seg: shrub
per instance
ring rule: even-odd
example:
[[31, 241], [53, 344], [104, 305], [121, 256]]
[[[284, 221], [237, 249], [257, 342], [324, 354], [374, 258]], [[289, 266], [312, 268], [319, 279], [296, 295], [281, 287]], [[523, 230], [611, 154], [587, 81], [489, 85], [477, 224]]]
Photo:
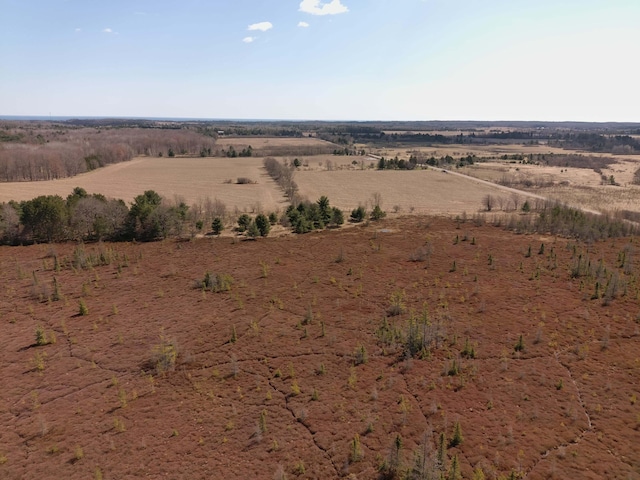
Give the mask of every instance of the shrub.
[[379, 471], [381, 474], [381, 478], [387, 480], [395, 480], [402, 471], [402, 463], [401, 452], [403, 444], [402, 438], [398, 435], [396, 435], [391, 448], [388, 459], [382, 462], [379, 466]]
[[78, 446], [76, 446], [74, 452], [74, 459], [77, 461], [82, 460], [80, 459], [84, 458], [84, 453], [82, 447]]
[[405, 292], [402, 290], [397, 290], [392, 293], [390, 297], [390, 302], [391, 304], [387, 310], [388, 316], [396, 316], [401, 314], [404, 312], [405, 306], [404, 302]]
[[237, 230], [240, 232], [245, 232], [249, 227], [252, 222], [251, 217], [247, 214], [243, 214], [237, 219], [238, 226]]
[[259, 421], [259, 432], [263, 434], [267, 432], [267, 423], [266, 418], [267, 412], [264, 408], [260, 414]]
[[422, 246], [417, 249], [409, 255], [409, 260], [413, 262], [422, 262], [427, 261], [430, 257], [432, 253], [432, 246], [429, 244]]
[[247, 235], [250, 239], [254, 239], [260, 235], [260, 231], [255, 221], [252, 221], [249, 225], [247, 229]]
[[88, 315], [89, 314], [89, 310], [86, 304], [83, 299], [80, 299], [79, 302], [79, 315], [84, 316]]
[[308, 305], [308, 306], [302, 321], [302, 325], [308, 325], [312, 324], [314, 317], [313, 311], [312, 310], [311, 305]]
[[205, 290], [210, 289], [212, 292], [217, 293], [231, 290], [233, 282], [234, 281], [232, 276], [228, 274], [218, 274], [220, 273], [214, 275], [207, 271], [203, 279], [195, 282], [194, 286], [196, 288]]
[[351, 212], [350, 220], [355, 223], [357, 223], [361, 222], [365, 219], [366, 215], [366, 210], [363, 206], [359, 206]]
[[255, 224], [258, 230], [259, 230], [260, 236], [265, 237], [269, 234], [271, 226], [269, 219], [263, 214], [258, 214], [255, 219]]
[[48, 342], [44, 328], [40, 325], [36, 328], [36, 345], [41, 346], [48, 344]]
[[306, 471], [305, 468], [304, 462], [301, 460], [299, 460], [295, 466], [294, 471], [297, 475], [304, 475]]
[[332, 207], [332, 223], [337, 226], [344, 224], [344, 216], [343, 211], [336, 207]]
[[360, 439], [359, 435], [357, 433], [351, 443], [350, 461], [353, 463], [360, 461], [362, 459], [363, 455]]
[[212, 226], [211, 226], [213, 234], [216, 235], [220, 235], [223, 230], [224, 230], [224, 225], [222, 219], [219, 217], [215, 217], [212, 222]]
[[470, 358], [472, 359], [476, 357], [475, 347], [470, 343], [469, 338], [466, 338], [463, 350], [461, 352], [461, 356], [465, 358]]
[[161, 337], [161, 343], [153, 348], [152, 357], [148, 366], [154, 369], [156, 374], [163, 375], [167, 372], [174, 371], [178, 356], [178, 350], [175, 341], [171, 341], [167, 340], [163, 337]]
[[377, 221], [382, 219], [386, 216], [386, 212], [385, 212], [381, 209], [379, 205], [375, 205], [375, 206], [372, 211], [370, 216], [371, 220]]
[[300, 394], [301, 392], [300, 388], [296, 380], [294, 379], [291, 386], [291, 391], [293, 396], [296, 396]]
[[368, 359], [368, 354], [366, 348], [362, 344], [358, 347], [357, 347], [354, 353], [354, 362], [356, 366], [359, 365], [367, 363]]
[[452, 460], [448, 476], [447, 475], [448, 480], [459, 480], [462, 478], [460, 468], [458, 457], [459, 456], [455, 455]]

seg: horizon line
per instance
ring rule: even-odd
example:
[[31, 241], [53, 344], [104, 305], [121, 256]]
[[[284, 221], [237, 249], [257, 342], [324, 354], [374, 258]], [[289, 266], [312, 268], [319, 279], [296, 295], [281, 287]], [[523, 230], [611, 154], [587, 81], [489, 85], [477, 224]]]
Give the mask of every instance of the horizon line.
[[191, 121], [248, 122], [258, 123], [265, 122], [307, 123], [314, 122], [336, 123], [340, 122], [355, 123], [511, 123], [538, 123], [557, 124], [568, 123], [591, 124], [625, 124], [640, 125], [640, 121], [600, 120], [595, 121], [577, 120], [493, 120], [486, 119], [478, 120], [465, 119], [449, 120], [432, 119], [424, 120], [408, 119], [404, 120], [378, 119], [374, 120], [370, 119], [299, 119], [273, 118], [240, 118], [190, 117], [150, 116], [86, 115], [0, 115], [0, 120], [41, 120], [45, 121], [90, 120], [139, 120], [184, 122]]

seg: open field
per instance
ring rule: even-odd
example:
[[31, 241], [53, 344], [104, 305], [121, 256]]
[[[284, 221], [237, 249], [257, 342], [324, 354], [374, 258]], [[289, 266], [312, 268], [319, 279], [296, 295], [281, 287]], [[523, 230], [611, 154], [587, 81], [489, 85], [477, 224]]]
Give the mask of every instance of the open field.
[[229, 150], [232, 146], [238, 153], [250, 146], [253, 151], [253, 155], [260, 157], [289, 155], [294, 156], [298, 156], [326, 154], [332, 153], [338, 146], [332, 143], [313, 137], [298, 137], [294, 138], [284, 137], [251, 137], [240, 136], [236, 137], [222, 137], [218, 139], [217, 144], [218, 152], [225, 150]]
[[529, 179], [533, 181], [543, 182], [566, 183], [567, 185], [588, 186], [596, 186], [601, 184], [601, 175], [590, 169], [557, 167], [553, 166], [543, 166], [493, 161], [495, 162], [487, 162], [477, 163], [473, 165], [462, 167], [456, 170], [467, 175], [487, 180], [498, 183], [504, 179], [512, 179], [515, 181]]
[[402, 212], [408, 212], [450, 215], [456, 215], [466, 212], [470, 214], [482, 208], [482, 199], [488, 194], [507, 197], [512, 194], [504, 192], [497, 186], [481, 184], [459, 176], [429, 169], [409, 171], [346, 170], [328, 171], [298, 171], [295, 178], [300, 188], [300, 193], [310, 199], [315, 199], [322, 195], [328, 196], [332, 204], [342, 209], [351, 209], [361, 204], [370, 208], [373, 194], [381, 194], [383, 208], [391, 212], [397, 205]]
[[528, 180], [537, 186], [528, 188], [520, 184], [514, 184], [516, 187], [547, 198], [601, 212], [614, 212], [618, 210], [640, 211], [640, 186], [632, 184], [634, 172], [640, 167], [637, 159], [615, 157], [617, 161], [608, 168], [602, 168], [602, 175], [608, 177], [613, 176], [619, 185], [602, 185], [601, 175], [591, 169], [520, 164], [505, 162], [483, 162], [457, 169], [461, 173], [497, 183], [506, 179], [517, 182]]
[[[337, 231], [236, 243], [228, 238], [134, 244], [0, 246], [0, 309], [3, 386], [0, 398], [0, 477], [4, 479], [227, 478], [380, 478], [380, 472], [439, 473], [438, 450], [446, 472], [457, 461], [463, 478], [505, 478], [512, 473], [529, 480], [583, 478], [640, 479], [640, 444], [639, 265], [635, 238], [585, 244], [559, 238], [510, 234], [497, 228], [428, 217], [408, 217]], [[596, 262], [617, 279], [617, 290], [598, 290]], [[215, 290], [194, 287], [208, 272], [221, 279]], [[591, 258], [593, 270], [576, 267]], [[456, 423], [462, 435], [454, 441]]]
[[635, 212], [640, 212], [640, 186], [635, 185], [626, 187], [604, 186], [582, 187], [569, 187], [561, 185], [556, 185], [549, 187], [544, 187], [531, 190], [542, 196], [572, 205], [579, 205], [586, 209], [598, 211], [606, 213], [615, 213], [616, 211], [625, 210]]
[[[56, 194], [65, 197], [78, 185], [91, 193], [99, 193], [128, 202], [146, 190], [155, 190], [170, 201], [178, 197], [189, 205], [205, 198], [218, 198], [232, 211], [282, 211], [287, 204], [282, 192], [262, 168], [263, 159], [256, 157], [234, 158], [209, 157], [201, 158], [138, 157], [131, 161], [109, 166], [70, 178], [49, 181], [0, 183], [0, 202], [28, 200], [40, 195]], [[484, 185], [453, 175], [431, 170], [397, 171], [375, 171], [376, 161], [368, 157], [354, 156], [314, 155], [300, 158], [302, 165], [294, 176], [302, 197], [314, 200], [323, 195], [328, 196], [333, 205], [345, 210], [351, 210], [360, 204], [367, 205], [374, 193], [381, 193], [385, 210], [405, 212], [447, 214], [472, 213], [482, 208], [482, 200], [487, 194], [508, 197], [513, 193], [503, 191], [497, 186]], [[554, 183], [553, 187], [528, 189], [530, 193], [599, 211], [640, 210], [640, 187], [630, 184], [637, 166], [635, 159], [616, 157], [618, 162], [602, 170], [605, 175], [614, 175], [621, 187], [601, 186], [600, 175], [589, 169], [540, 166], [497, 161], [478, 163], [454, 171], [493, 182], [500, 182], [503, 178], [528, 179], [536, 183]], [[238, 177], [246, 177], [258, 183], [242, 185], [235, 184]], [[281, 161], [291, 161], [294, 156], [276, 157]]]
[[[263, 158], [158, 158], [140, 157], [128, 162], [111, 166], [72, 178], [53, 181], [6, 183], [0, 185], [0, 201], [28, 200], [39, 195], [57, 194], [66, 197], [76, 185], [92, 193], [100, 193], [129, 202], [146, 190], [152, 189], [171, 201], [177, 195], [190, 205], [205, 197], [221, 199], [230, 209], [245, 211], [276, 211], [286, 208], [286, 201], [277, 186], [266, 174], [262, 166]], [[346, 157], [326, 155], [309, 157], [309, 168], [302, 167], [295, 177], [302, 196], [314, 201], [322, 195], [328, 196], [334, 206], [349, 210], [369, 201], [374, 193], [381, 193], [385, 208], [390, 210], [397, 204], [403, 211], [428, 212], [437, 214], [472, 212], [481, 208], [482, 197], [490, 193], [499, 193], [498, 187], [483, 185], [455, 176], [430, 170], [412, 171], [388, 171], [362, 170], [351, 164], [352, 160], [364, 160], [367, 166], [374, 162], [363, 157]], [[230, 178], [234, 183], [238, 177], [247, 177], [259, 183], [240, 185], [223, 183]], [[327, 161], [333, 162], [336, 170], [327, 172]], [[337, 170], [340, 168], [348, 168], [354, 170]]]
[[554, 147], [550, 147], [544, 144], [536, 145], [506, 144], [501, 145], [444, 145], [422, 146], [412, 146], [366, 149], [371, 153], [389, 158], [393, 158], [397, 155], [401, 158], [408, 158], [412, 152], [419, 152], [429, 156], [440, 157], [448, 155], [455, 157], [471, 155], [475, 155], [479, 157], [487, 157], [518, 154], [536, 154], [561, 153], [565, 154], [569, 151]]
[[225, 148], [232, 146], [237, 149], [247, 147], [250, 145], [255, 149], [260, 149], [268, 147], [290, 147], [294, 148], [310, 146], [314, 147], [331, 145], [333, 149], [335, 146], [329, 142], [313, 137], [292, 138], [288, 137], [246, 137], [242, 136], [232, 137], [226, 137], [222, 136], [217, 139], [216, 145]]
[[[0, 202], [26, 200], [42, 195], [60, 195], [64, 198], [77, 186], [82, 187], [90, 193], [100, 193], [110, 197], [124, 199], [127, 203], [146, 190], [154, 190], [169, 200], [177, 196], [185, 200], [189, 205], [205, 197], [222, 199], [230, 208], [237, 208], [242, 211], [251, 210], [258, 204], [263, 208], [269, 210], [277, 210], [283, 207], [285, 199], [275, 184], [265, 173], [262, 167], [262, 159], [256, 158], [167, 158], [138, 157], [131, 161], [107, 167], [71, 178], [52, 181], [7, 183], [0, 184]], [[258, 183], [239, 185], [225, 183], [228, 179], [235, 183], [238, 177], [246, 177]]]

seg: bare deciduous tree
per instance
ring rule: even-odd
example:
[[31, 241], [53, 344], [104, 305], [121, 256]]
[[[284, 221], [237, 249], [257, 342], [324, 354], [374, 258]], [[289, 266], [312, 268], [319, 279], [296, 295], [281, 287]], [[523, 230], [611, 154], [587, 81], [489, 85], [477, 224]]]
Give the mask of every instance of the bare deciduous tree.
[[483, 198], [483, 205], [487, 211], [491, 211], [494, 208], [495, 204], [495, 200], [493, 196], [489, 194]]

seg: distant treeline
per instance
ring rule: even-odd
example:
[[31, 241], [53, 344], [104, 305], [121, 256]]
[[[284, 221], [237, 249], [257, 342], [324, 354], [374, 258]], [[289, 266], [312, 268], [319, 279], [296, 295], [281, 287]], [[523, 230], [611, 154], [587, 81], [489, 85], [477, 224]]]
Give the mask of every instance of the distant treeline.
[[528, 164], [545, 165], [550, 166], [580, 168], [592, 169], [600, 173], [600, 169], [609, 167], [611, 165], [617, 163], [615, 158], [609, 157], [573, 154], [557, 154], [551, 153], [549, 154], [523, 154], [503, 155], [499, 159]]
[[562, 135], [559, 139], [550, 138], [548, 144], [565, 148], [580, 149], [596, 152], [604, 152], [618, 154], [631, 154], [640, 153], [640, 140], [634, 138], [628, 135], [604, 135], [589, 133], [569, 133]]
[[130, 128], [107, 129], [103, 130], [90, 128], [53, 128], [16, 130], [12, 128], [4, 128], [4, 137], [20, 137], [17, 141], [0, 142], [0, 181], [25, 181], [48, 180], [69, 177], [111, 164], [127, 161], [137, 155], [154, 155], [199, 154], [210, 152], [215, 145], [215, 138], [189, 129], [173, 130]]
[[318, 155], [337, 154], [334, 145], [328, 144], [322, 144], [307, 145], [265, 145], [254, 149], [251, 145], [242, 145], [230, 146], [226, 149], [222, 148], [213, 152], [218, 156], [224, 156], [232, 158], [239, 157], [272, 157], [295, 156], [309, 156]]
[[[514, 143], [535, 144], [543, 142], [551, 146], [602, 153], [629, 154], [640, 153], [640, 141], [628, 135], [605, 135], [593, 133], [559, 133], [535, 131], [524, 131], [473, 133], [453, 135], [445, 135], [429, 133], [395, 133], [387, 134], [381, 131], [377, 133], [350, 133], [338, 139], [333, 138], [334, 143], [347, 143], [351, 142], [396, 145], [400, 144], [427, 145], [463, 145], [505, 143]], [[328, 139], [333, 137], [325, 135]]]

